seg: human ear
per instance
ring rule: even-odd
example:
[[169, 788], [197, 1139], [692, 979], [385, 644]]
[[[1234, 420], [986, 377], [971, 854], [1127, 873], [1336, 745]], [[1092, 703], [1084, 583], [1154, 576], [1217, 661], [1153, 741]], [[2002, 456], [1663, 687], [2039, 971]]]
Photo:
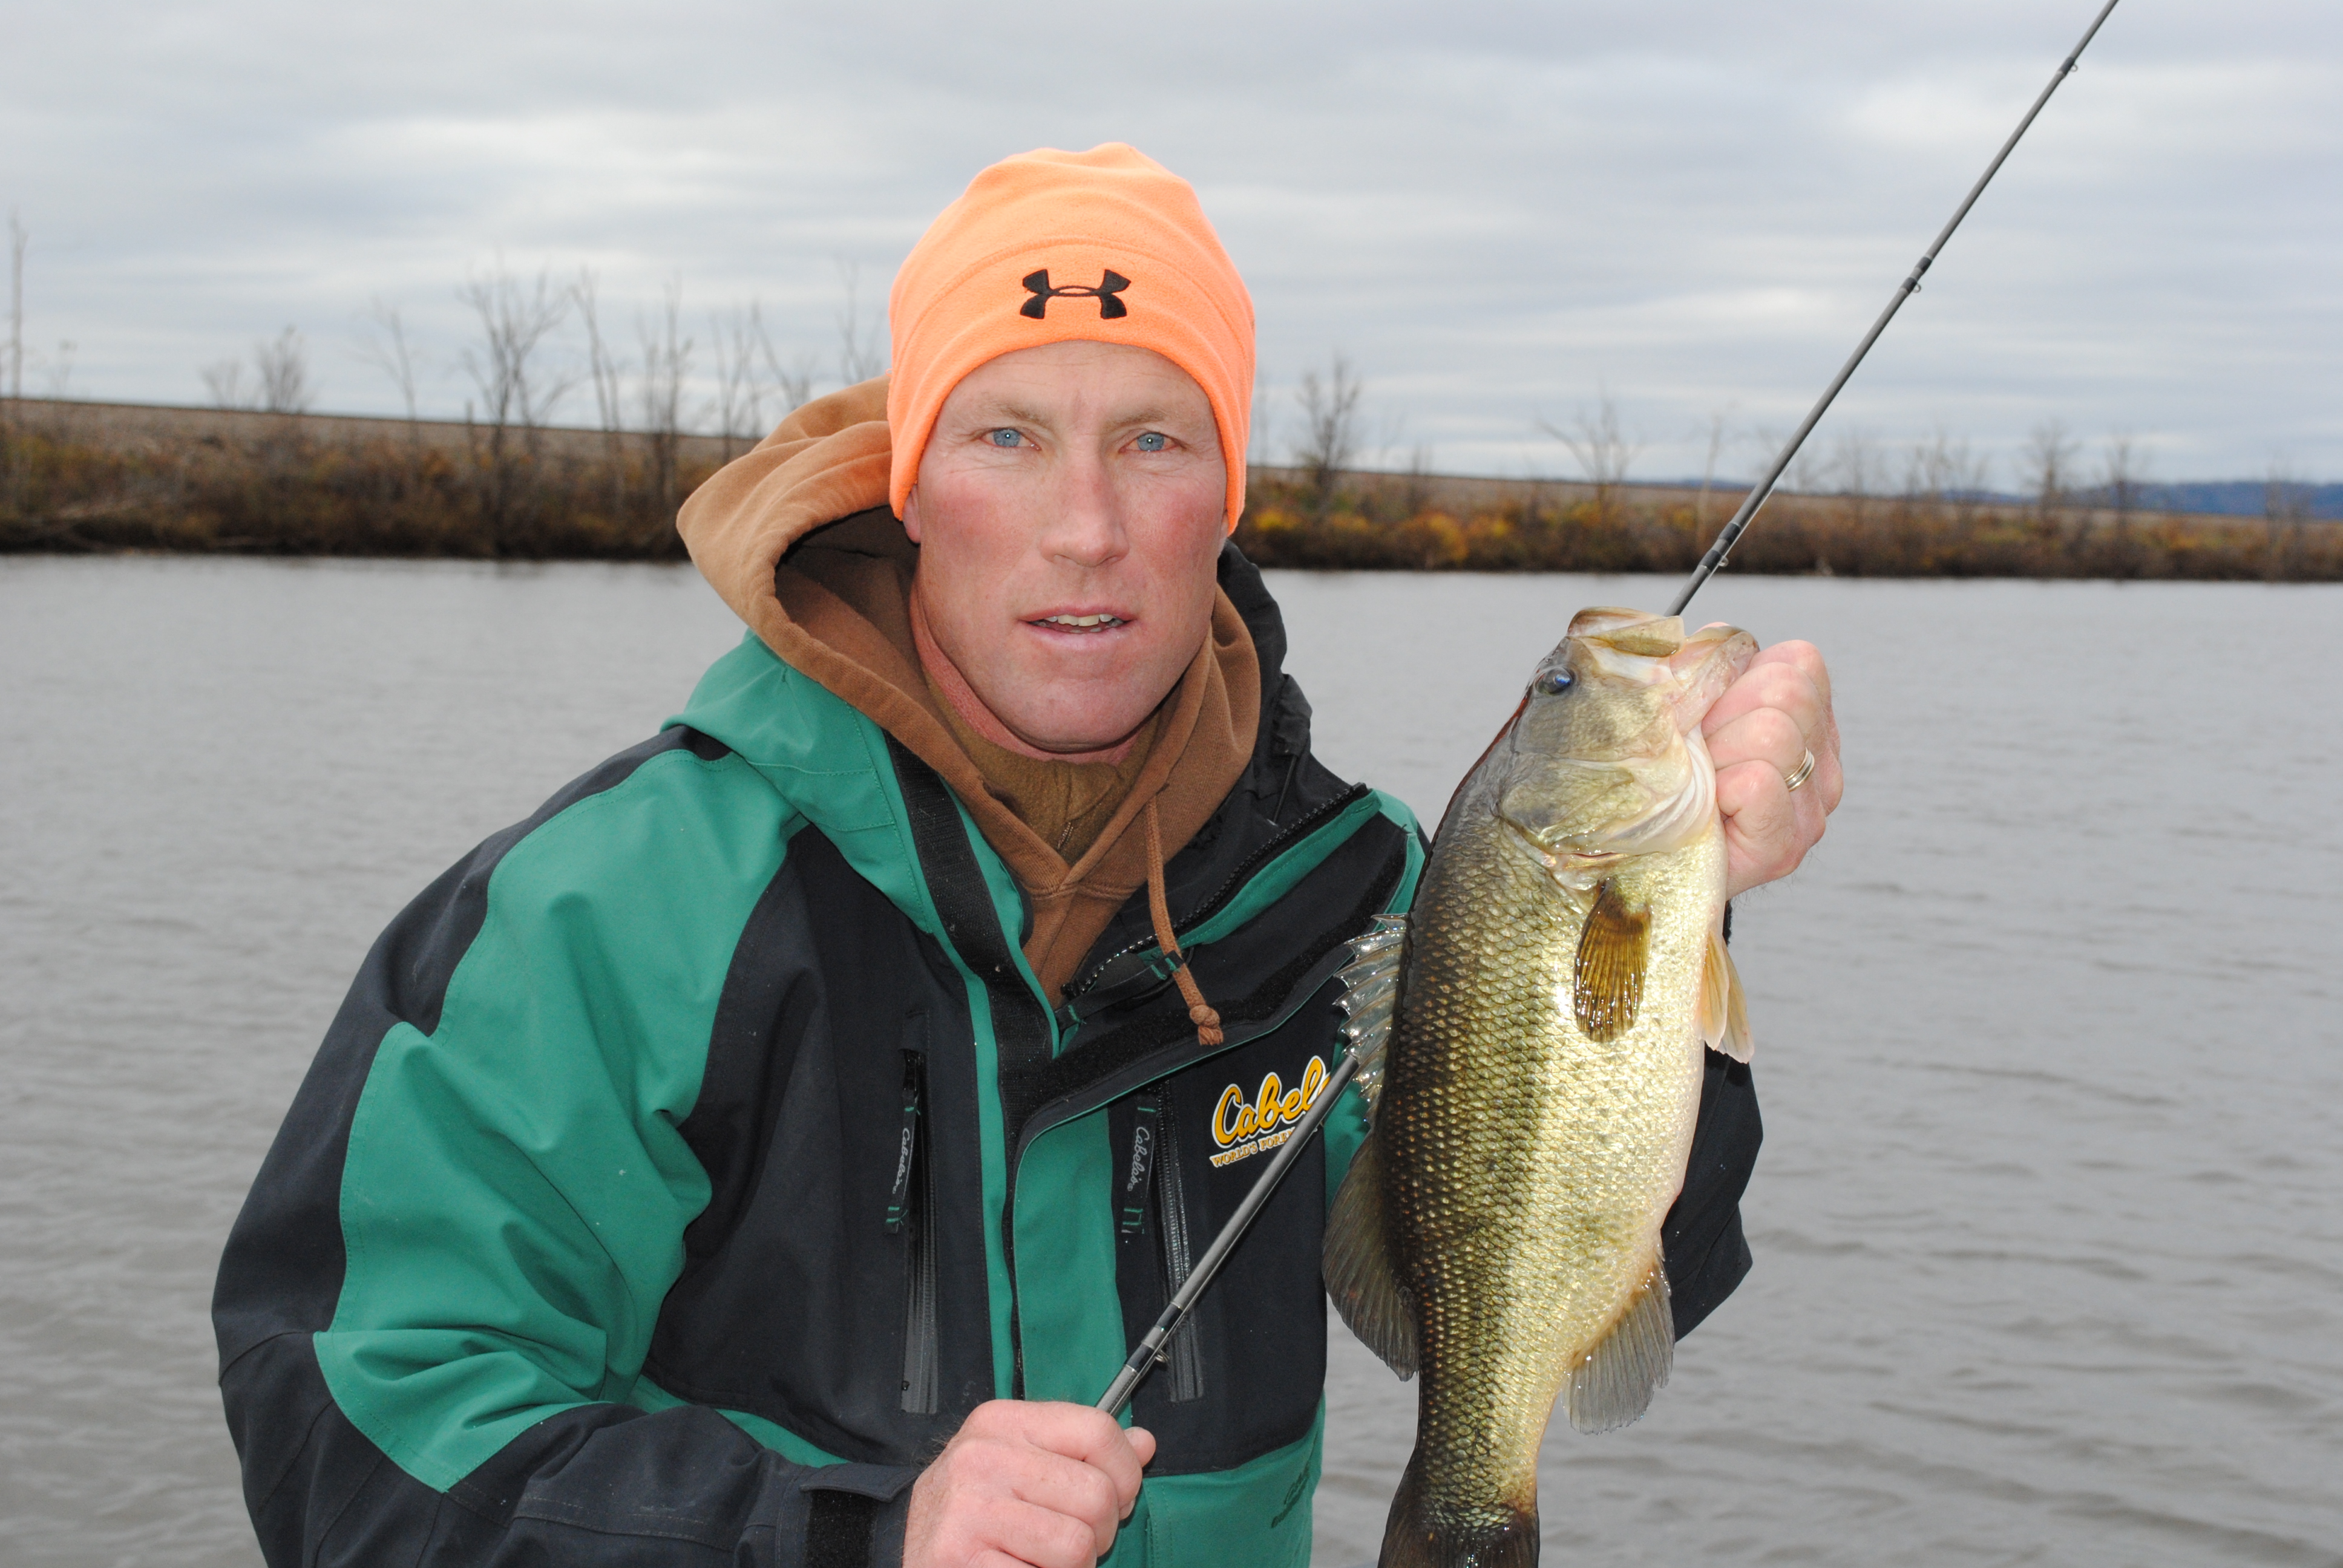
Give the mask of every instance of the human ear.
[[919, 502], [919, 487], [916, 482], [907, 496], [901, 520], [906, 537], [914, 544], [921, 543]]

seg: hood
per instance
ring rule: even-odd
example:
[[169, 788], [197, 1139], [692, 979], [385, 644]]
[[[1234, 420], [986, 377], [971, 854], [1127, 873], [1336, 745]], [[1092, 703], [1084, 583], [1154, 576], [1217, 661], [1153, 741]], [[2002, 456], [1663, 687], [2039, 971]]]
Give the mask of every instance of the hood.
[[890, 456], [884, 376], [812, 402], [790, 415], [768, 438], [707, 480], [683, 506], [678, 526], [693, 560], [716, 590], [773, 654], [869, 718], [944, 779], [1026, 893], [1031, 920], [1024, 953], [1052, 1003], [1115, 912], [1148, 880], [1149, 849], [1139, 821], [1151, 802], [1160, 815], [1163, 855], [1176, 854], [1207, 820], [1242, 774], [1254, 749], [1262, 700], [1258, 657], [1244, 622], [1224, 592], [1216, 595], [1209, 638], [1159, 711], [1152, 746], [1128, 794], [1087, 851], [1070, 865], [1001, 799], [941, 711], [917, 664], [907, 599], [919, 553], [886, 504]]

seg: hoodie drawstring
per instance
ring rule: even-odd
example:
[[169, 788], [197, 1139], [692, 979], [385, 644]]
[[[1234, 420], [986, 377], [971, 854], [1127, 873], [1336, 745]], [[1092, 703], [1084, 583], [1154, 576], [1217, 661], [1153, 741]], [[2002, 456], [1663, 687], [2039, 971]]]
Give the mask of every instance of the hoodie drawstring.
[[1219, 1014], [1207, 1001], [1178, 945], [1169, 914], [1160, 821], [1156, 803], [1151, 798], [1144, 810], [1148, 853], [1147, 881], [1151, 914], [1156, 938], [1163, 952], [1177, 965], [1172, 977], [1189, 1008], [1189, 1018], [1196, 1027], [1199, 1043], [1207, 1048], [1220, 1047], [1224, 1039]]

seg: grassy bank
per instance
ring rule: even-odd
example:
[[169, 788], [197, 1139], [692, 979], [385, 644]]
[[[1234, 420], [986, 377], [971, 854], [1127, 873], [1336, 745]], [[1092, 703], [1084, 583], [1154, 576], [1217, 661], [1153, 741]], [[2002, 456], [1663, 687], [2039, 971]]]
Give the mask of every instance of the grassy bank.
[[[2343, 525], [2297, 518], [2260, 520], [2051, 506], [1996, 506], [1929, 496], [1821, 497], [1776, 493], [1734, 550], [1731, 568], [1739, 572], [1890, 577], [1991, 577], [2343, 581]], [[1301, 479], [1257, 473], [1238, 538], [1249, 557], [1262, 565], [1316, 568], [1686, 573], [1742, 499], [1742, 493], [1652, 487], [1509, 484], [1479, 483], [1464, 495], [1442, 497], [1443, 481], [1421, 476], [1357, 476], [1330, 498]]]
[[[26, 403], [0, 422], [0, 551], [135, 550], [512, 558], [681, 559], [672, 519], [682, 498], [746, 442], [702, 437]], [[1257, 468], [1238, 541], [1262, 565], [1337, 569], [1684, 572], [1740, 498], [1734, 491], [1359, 474], [1322, 477]], [[2066, 505], [1996, 506], [1944, 497], [1776, 496], [1735, 553], [1733, 568], [1744, 573], [2343, 581], [2343, 525], [2293, 517], [2260, 520], [2116, 511]]]
[[684, 552], [672, 525], [677, 506], [726, 456], [703, 438], [417, 422], [341, 420], [203, 411], [132, 411], [136, 417], [51, 406], [0, 429], [0, 550], [59, 552], [125, 550], [507, 558], [682, 559]]

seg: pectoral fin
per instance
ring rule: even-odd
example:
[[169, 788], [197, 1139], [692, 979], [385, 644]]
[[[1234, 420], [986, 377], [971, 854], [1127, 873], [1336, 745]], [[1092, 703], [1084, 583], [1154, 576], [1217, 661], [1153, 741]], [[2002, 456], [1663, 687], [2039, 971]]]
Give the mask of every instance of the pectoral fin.
[[1417, 1369], [1417, 1345], [1413, 1310], [1393, 1267], [1384, 1224], [1379, 1133], [1370, 1133], [1353, 1158], [1327, 1221], [1322, 1270], [1329, 1294], [1350, 1330], [1403, 1379], [1412, 1378]]
[[1589, 1039], [1602, 1044], [1617, 1039], [1632, 1027], [1640, 1005], [1648, 949], [1649, 912], [1629, 911], [1613, 879], [1601, 882], [1577, 946], [1572, 1001], [1574, 1015]]
[[1755, 1045], [1747, 1017], [1745, 997], [1733, 960], [1720, 930], [1711, 931], [1704, 970], [1699, 1023], [1704, 1043], [1744, 1063], [1750, 1061]]
[[1566, 1393], [1567, 1413], [1574, 1427], [1582, 1432], [1597, 1433], [1629, 1424], [1645, 1413], [1654, 1391], [1667, 1382], [1672, 1369], [1674, 1338], [1669, 1290], [1664, 1265], [1655, 1261], [1644, 1283], [1638, 1289], [1607, 1336], [1584, 1354], [1574, 1367]]

